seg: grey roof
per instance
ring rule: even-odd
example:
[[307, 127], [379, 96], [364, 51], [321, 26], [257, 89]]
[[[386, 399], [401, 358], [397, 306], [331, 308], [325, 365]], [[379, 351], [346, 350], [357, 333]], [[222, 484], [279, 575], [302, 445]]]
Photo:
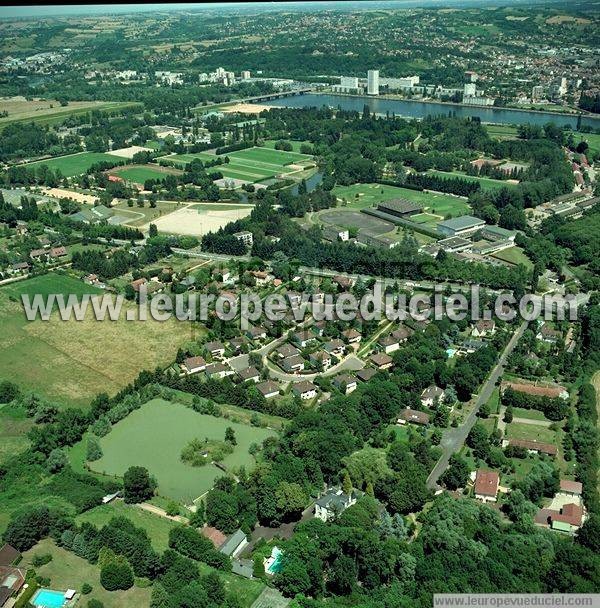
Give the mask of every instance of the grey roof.
[[466, 215], [455, 218], [452, 218], [439, 223], [437, 227], [444, 227], [453, 230], [460, 230], [478, 226], [482, 226], [485, 224], [484, 220], [469, 215]]
[[241, 543], [246, 540], [246, 536], [244, 532], [239, 528], [235, 533], [231, 535], [219, 549], [220, 552], [228, 556], [231, 556]]
[[397, 213], [411, 213], [416, 211], [420, 211], [424, 208], [422, 204], [404, 199], [400, 198], [398, 199], [394, 199], [384, 202], [378, 203], [378, 208], [385, 211], [387, 209]]
[[233, 559], [232, 562], [232, 573], [248, 578], [253, 578], [253, 561], [248, 559]]

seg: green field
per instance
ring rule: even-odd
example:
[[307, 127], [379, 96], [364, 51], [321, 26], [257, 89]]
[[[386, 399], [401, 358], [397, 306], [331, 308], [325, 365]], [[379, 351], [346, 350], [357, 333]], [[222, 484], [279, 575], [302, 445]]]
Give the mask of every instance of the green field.
[[432, 215], [428, 213], [422, 213], [414, 215], [409, 219], [414, 222], [418, 224], [422, 224], [435, 223], [439, 222], [441, 218], [436, 215]]
[[572, 133], [576, 144], [581, 141], [585, 141], [589, 144], [589, 149], [597, 155], [600, 154], [600, 134], [584, 133], [577, 133]]
[[470, 176], [457, 171], [449, 172], [445, 172], [434, 170], [430, 170], [427, 172], [443, 178], [455, 177], [461, 178], [469, 181], [478, 182], [481, 184], [482, 189], [486, 190], [498, 190], [504, 188], [510, 188], [515, 185], [502, 180], [496, 180], [491, 178], [474, 176]]
[[[313, 146], [313, 143], [307, 140], [303, 141], [285, 140], [289, 142], [292, 146], [293, 152], [300, 153], [300, 149], [303, 144], [310, 145], [308, 146]], [[271, 149], [275, 149], [275, 145], [280, 140], [264, 140], [263, 147]]]
[[516, 422], [512, 422], [506, 426], [506, 437], [508, 438], [524, 440], [536, 440], [540, 442], [548, 443], [556, 445], [556, 433], [551, 429], [533, 424], [522, 423]]
[[26, 164], [26, 168], [31, 168], [45, 165], [53, 171], [60, 170], [63, 176], [68, 177], [83, 174], [93, 165], [100, 162], [109, 162], [116, 165], [124, 160], [110, 154], [91, 152], [83, 152], [74, 154]]
[[514, 418], [522, 418], [527, 419], [547, 422], [548, 420], [543, 413], [537, 410], [514, 407], [513, 410], [513, 414]]
[[180, 458], [181, 451], [189, 441], [195, 438], [223, 439], [226, 427], [231, 426], [235, 432], [237, 443], [235, 451], [223, 459], [223, 465], [229, 469], [252, 465], [253, 459], [247, 450], [252, 443], [260, 443], [275, 432], [232, 422], [225, 419], [200, 414], [179, 403], [171, 403], [158, 398], [149, 402], [117, 424], [110, 433], [100, 440], [104, 456], [91, 464], [91, 468], [98, 473], [120, 476], [132, 465], [143, 465], [156, 477], [160, 494], [189, 504], [210, 489], [217, 477], [224, 475], [223, 471], [211, 464], [200, 467], [194, 467], [184, 464]]
[[29, 442], [26, 435], [33, 425], [33, 421], [27, 416], [24, 410], [13, 407], [9, 405], [0, 406], [0, 464], [7, 459], [14, 456], [27, 449]]
[[130, 505], [125, 503], [121, 500], [115, 500], [108, 504], [103, 504], [81, 514], [76, 517], [76, 524], [87, 522], [92, 524], [99, 528], [105, 525], [114, 517], [124, 516], [129, 520], [137, 527], [143, 528], [147, 533], [152, 542], [152, 546], [156, 551], [161, 552], [165, 551], [168, 547], [168, 539], [169, 531], [178, 524], [176, 522], [144, 510], [135, 505]]
[[112, 174], [117, 175], [125, 180], [143, 185], [146, 180], [163, 180], [171, 173], [176, 173], [161, 167], [155, 167], [148, 165], [143, 166], [136, 166], [120, 168], [110, 172]]
[[533, 264], [527, 256], [522, 248], [515, 246], [490, 254], [495, 258], [514, 264], [522, 264], [529, 269], [533, 268]]
[[518, 132], [517, 128], [509, 125], [486, 125], [485, 127], [489, 135], [493, 138], [502, 140], [511, 139], [516, 139]]
[[360, 209], [372, 206], [375, 204], [397, 198], [402, 198], [422, 204], [428, 211], [445, 217], [446, 215], [459, 216], [469, 212], [470, 208], [466, 201], [458, 197], [445, 194], [420, 191], [394, 186], [378, 184], [356, 184], [348, 186], [336, 186], [333, 191], [337, 198], [346, 200], [346, 207]]
[[0, 379], [14, 379], [24, 390], [35, 390], [60, 405], [86, 406], [95, 395], [101, 392], [116, 393], [135, 378], [142, 369], [151, 369], [171, 362], [178, 348], [189, 338], [190, 325], [173, 320], [165, 323], [153, 321], [140, 322], [126, 321], [123, 314], [118, 321], [96, 321], [90, 308], [83, 321], [62, 321], [56, 313], [47, 321], [26, 321], [19, 294], [96, 294], [98, 290], [73, 277], [57, 273], [51, 273], [0, 287], [0, 326], [3, 330], [0, 345]]
[[[236, 179], [253, 182], [261, 181], [282, 173], [289, 173], [296, 170], [286, 166], [295, 161], [302, 161], [311, 160], [310, 156], [292, 152], [288, 152], [265, 148], [251, 148], [221, 155], [229, 158], [229, 163], [207, 167], [208, 172], [221, 172], [225, 178]], [[177, 166], [186, 164], [197, 158], [205, 162], [214, 161], [217, 156], [205, 153], [195, 153], [170, 156], [165, 159]]]

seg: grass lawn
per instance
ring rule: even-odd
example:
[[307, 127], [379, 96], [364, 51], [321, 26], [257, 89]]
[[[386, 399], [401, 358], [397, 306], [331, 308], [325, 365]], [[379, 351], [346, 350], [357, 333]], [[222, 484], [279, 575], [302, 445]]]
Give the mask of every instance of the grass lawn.
[[90, 584], [94, 590], [79, 603], [84, 607], [90, 599], [94, 598], [102, 602], [105, 608], [124, 608], [148, 606], [150, 602], [151, 587], [143, 588], [133, 587], [126, 591], [107, 592], [100, 584], [100, 568], [96, 565], [92, 565], [86, 560], [58, 546], [50, 539], [44, 539], [24, 554], [20, 567], [26, 568], [30, 566], [32, 557], [37, 554], [43, 555], [50, 554], [54, 557], [49, 563], [36, 568], [37, 575], [50, 578], [50, 588], [57, 590], [64, 590], [71, 588], [79, 591], [84, 583]]
[[261, 147], [254, 147], [232, 152], [227, 154], [228, 158], [242, 159], [260, 163], [272, 164], [282, 166], [296, 162], [311, 160], [312, 156], [303, 154], [296, 152], [291, 152], [272, 149]]
[[588, 143], [589, 149], [597, 154], [600, 153], [600, 134], [594, 133], [575, 133], [574, 131], [573, 136], [577, 145], [580, 141], [584, 141]]
[[460, 198], [445, 194], [419, 191], [400, 187], [378, 184], [356, 184], [348, 186], [336, 186], [333, 191], [338, 199], [347, 199], [346, 207], [360, 209], [372, 206], [377, 203], [397, 198], [402, 198], [422, 204], [430, 213], [434, 213], [444, 216], [448, 214], [455, 216], [463, 215], [469, 212], [470, 208], [466, 201]]
[[96, 289], [68, 275], [51, 273], [0, 287], [0, 325], [2, 329], [2, 340], [0, 344], [0, 379], [14, 379], [24, 390], [35, 390], [60, 405], [86, 406], [95, 395], [105, 391], [112, 395], [135, 378], [142, 369], [153, 369], [158, 365], [165, 365], [173, 359], [178, 347], [190, 337], [191, 325], [174, 320], [163, 323], [155, 321], [126, 321], [123, 313], [118, 321], [96, 321], [90, 308], [83, 321], [62, 321], [56, 313], [47, 321], [26, 321], [19, 298], [21, 293], [55, 293], [70, 294], [97, 293]]
[[522, 248], [515, 246], [490, 254], [496, 258], [516, 265], [523, 264], [528, 269], [533, 269], [533, 264], [527, 256]]
[[154, 179], [163, 180], [170, 174], [179, 174], [179, 171], [175, 171], [167, 168], [147, 165], [140, 165], [121, 168], [111, 171], [111, 174], [117, 175], [125, 180], [143, 185], [146, 180]]
[[416, 222], [414, 223], [421, 224], [436, 223], [441, 221], [440, 217], [436, 215], [432, 215], [428, 213], [422, 213], [411, 216], [411, 221]]
[[29, 442], [26, 435], [33, 425], [32, 419], [27, 417], [24, 411], [7, 405], [0, 406], [0, 464], [7, 458], [14, 456], [27, 449]]
[[159, 399], [154, 399], [132, 413], [113, 427], [112, 431], [100, 441], [104, 454], [102, 458], [90, 464], [94, 471], [120, 477], [132, 465], [143, 465], [156, 477], [160, 494], [189, 504], [211, 488], [216, 478], [225, 473], [211, 463], [201, 467], [191, 467], [180, 460], [181, 451], [189, 441], [196, 438], [223, 439], [226, 427], [231, 426], [235, 432], [237, 445], [233, 453], [225, 457], [222, 464], [230, 470], [244, 465], [248, 468], [253, 462], [253, 458], [247, 451], [252, 443], [260, 443], [275, 432], [236, 423], [222, 418], [199, 414], [179, 403], [172, 403]]
[[26, 168], [31, 168], [45, 165], [54, 171], [59, 170], [64, 176], [69, 177], [85, 173], [92, 165], [101, 162], [109, 162], [116, 165], [123, 160], [115, 156], [103, 153], [88, 152], [79, 153], [26, 164]]
[[502, 140], [516, 139], [518, 132], [517, 128], [507, 125], [486, 125], [485, 127], [490, 137], [497, 139]]
[[[301, 141], [285, 140], [292, 144], [293, 152], [300, 153], [300, 149], [303, 144], [305, 144], [310, 146], [314, 145], [309, 140]], [[275, 149], [275, 144], [280, 140], [264, 140], [263, 147], [271, 149]]]
[[493, 391], [491, 396], [487, 403], [490, 407], [490, 411], [493, 415], [499, 413], [499, 389], [495, 388]]
[[108, 523], [112, 518], [121, 516], [125, 517], [132, 522], [135, 526], [146, 530], [155, 550], [161, 553], [168, 548], [168, 539], [169, 531], [178, 524], [168, 519], [144, 510], [137, 506], [127, 504], [120, 500], [114, 500], [112, 503], [100, 505], [77, 516], [75, 521], [79, 524], [85, 522], [89, 522], [99, 528]]
[[444, 172], [432, 169], [427, 172], [438, 176], [444, 178], [458, 177], [466, 180], [480, 183], [483, 190], [498, 190], [504, 188], [511, 188], [515, 185], [503, 180], [498, 180], [486, 177], [470, 176], [458, 171], [448, 172]]
[[537, 410], [514, 407], [513, 410], [513, 418], [522, 418], [547, 422], [549, 421], [542, 412]]
[[555, 431], [548, 428], [532, 424], [513, 422], [506, 426], [506, 438], [525, 440], [534, 440], [541, 442], [553, 444], [557, 444]]
[[141, 208], [136, 205], [129, 207], [125, 201], [120, 201], [113, 207], [118, 215], [126, 216], [131, 219], [126, 222], [127, 225], [138, 226], [145, 224], [159, 217], [166, 215], [183, 207], [186, 203], [174, 203], [162, 201], [157, 201], [156, 207], [152, 208], [147, 204]]

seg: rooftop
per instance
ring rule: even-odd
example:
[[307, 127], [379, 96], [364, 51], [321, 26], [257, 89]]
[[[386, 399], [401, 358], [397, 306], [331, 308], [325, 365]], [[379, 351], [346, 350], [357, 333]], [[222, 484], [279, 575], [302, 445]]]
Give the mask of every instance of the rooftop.
[[484, 220], [469, 215], [465, 215], [456, 218], [452, 218], [448, 220], [443, 221], [438, 224], [438, 227], [443, 227], [452, 230], [462, 230], [476, 227], [485, 225]]

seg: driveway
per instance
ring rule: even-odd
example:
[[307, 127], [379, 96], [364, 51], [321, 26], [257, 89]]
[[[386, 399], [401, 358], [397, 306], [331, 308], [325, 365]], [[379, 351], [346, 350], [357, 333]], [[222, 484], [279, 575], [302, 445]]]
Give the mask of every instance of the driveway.
[[450, 457], [461, 449], [472, 427], [474, 426], [479, 408], [489, 400], [499, 378], [503, 372], [506, 361], [527, 328], [528, 322], [524, 321], [515, 332], [500, 356], [498, 362], [484, 383], [475, 401], [475, 405], [464, 423], [459, 427], [449, 429], [444, 433], [440, 445], [443, 451], [442, 455], [434, 467], [427, 480], [427, 486], [431, 489], [436, 489], [438, 480], [449, 464]]

